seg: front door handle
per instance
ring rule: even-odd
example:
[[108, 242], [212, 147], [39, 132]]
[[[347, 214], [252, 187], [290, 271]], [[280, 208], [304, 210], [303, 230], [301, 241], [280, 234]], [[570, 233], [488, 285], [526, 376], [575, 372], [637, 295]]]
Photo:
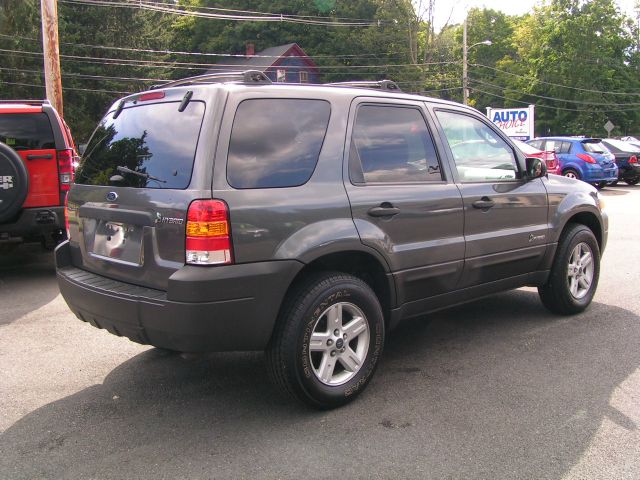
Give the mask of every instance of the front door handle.
[[495, 205], [495, 202], [488, 197], [483, 197], [479, 200], [473, 203], [473, 207], [476, 208], [480, 209], [487, 210], [491, 208]]
[[390, 217], [396, 215], [400, 213], [400, 209], [387, 202], [383, 202], [380, 206], [369, 209], [367, 213], [373, 217]]

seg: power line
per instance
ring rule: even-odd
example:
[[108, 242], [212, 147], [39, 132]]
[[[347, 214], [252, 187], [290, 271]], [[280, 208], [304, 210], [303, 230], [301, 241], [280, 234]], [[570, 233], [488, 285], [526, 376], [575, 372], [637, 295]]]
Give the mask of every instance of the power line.
[[[193, 7], [201, 10], [218, 11], [240, 13], [247, 13], [255, 15], [262, 15], [266, 16], [281, 15], [276, 13], [270, 12], [261, 12], [257, 11], [245, 10], [232, 9], [216, 7], [199, 6], [197, 7]], [[368, 22], [372, 20], [370, 19], [355, 18], [345, 17], [316, 16], [310, 15], [302, 15], [286, 14], [287, 17], [300, 18], [330, 19], [335, 19], [351, 21], [359, 21]], [[176, 6], [173, 4], [155, 1], [154, 4], [160, 4], [172, 6]]]
[[[475, 91], [488, 95], [503, 99], [517, 103], [527, 105], [531, 104], [531, 102], [527, 102], [485, 91], [474, 87]], [[546, 105], [542, 104], [535, 104], [536, 108], [540, 108], [556, 110], [575, 112], [585, 112], [590, 111], [587, 109], [574, 109], [555, 106]], [[605, 112], [619, 112], [636, 111], [637, 107], [632, 109], [598, 109]]]
[[363, 27], [382, 26], [382, 20], [368, 21], [363, 22], [357, 21], [352, 21], [348, 22], [331, 20], [333, 21], [317, 20], [300, 17], [296, 17], [284, 14], [258, 15], [243, 15], [214, 13], [192, 10], [180, 9], [184, 7], [178, 5], [172, 6], [161, 6], [164, 4], [158, 4], [146, 3], [141, 0], [135, 3], [100, 0], [60, 0], [61, 3], [67, 3], [80, 5], [103, 6], [123, 8], [132, 8], [182, 16], [205, 18], [230, 21], [273, 22], [294, 23], [301, 24], [340, 27]]
[[[127, 94], [132, 92], [118, 91], [107, 90], [99, 89], [92, 89], [72, 87], [64, 87], [63, 85], [63, 90], [86, 91], [93, 92], [106, 93]], [[44, 84], [40, 85], [27, 83], [17, 82], [12, 82], [0, 80], [0, 84], [24, 86], [36, 87], [44, 89], [45, 85]]]
[[[108, 76], [73, 73], [62, 73], [62, 76], [84, 79], [114, 80], [121, 81], [149, 82], [168, 81], [167, 79], [151, 78], [123, 77], [116, 77]], [[0, 67], [0, 71], [18, 72], [23, 73], [37, 74], [40, 75], [45, 73], [40, 70], [33, 70], [23, 69], [4, 67]]]
[[[639, 106], [640, 103], [613, 103], [609, 102], [605, 103], [589, 101], [575, 100], [566, 99], [554, 97], [544, 96], [526, 92], [519, 91], [519, 93], [529, 96], [543, 99], [575, 104], [579, 105], [598, 106], [612, 106], [616, 107], [621, 106]], [[497, 88], [504, 90], [505, 87], [486, 82], [485, 82], [470, 78], [472, 82], [486, 86]]]
[[[135, 52], [138, 53], [147, 53], [169, 55], [206, 56], [215, 57], [246, 58], [246, 54], [212, 53], [163, 50], [145, 49], [126, 47], [119, 47], [66, 42], [60, 42], [61, 45], [65, 45], [73, 47]], [[333, 59], [352, 58], [361, 58], [385, 56], [402, 55], [397, 52], [381, 52], [383, 53], [327, 55], [323, 54], [313, 55], [312, 58], [329, 58]], [[40, 39], [15, 35], [0, 34], [0, 37], [12, 39], [16, 38], [40, 43]], [[250, 57], [263, 58], [280, 58], [276, 55], [265, 55], [255, 54]], [[287, 58], [307, 58], [307, 56], [299, 55], [288, 55]]]
[[[109, 61], [114, 61], [127, 62], [131, 61], [142, 62], [152, 62], [159, 65], [165, 64], [172, 65], [176, 63], [180, 65], [185, 65], [202, 66], [203, 68], [228, 67], [235, 67], [242, 70], [243, 65], [232, 64], [228, 63], [203, 63], [181, 62], [175, 62], [159, 60], [132, 60], [120, 58], [106, 57], [97, 57], [78, 55], [71, 55], [61, 54], [61, 58], [85, 59], [96, 60], [102, 63]], [[385, 68], [408, 67], [425, 67], [435, 65], [449, 65], [458, 63], [460, 62], [429, 62], [425, 63], [400, 63], [378, 64], [338, 65], [319, 65], [315, 67], [319, 70], [326, 70], [368, 68]], [[0, 48], [0, 52], [17, 53], [24, 55], [33, 55], [42, 56], [42, 52], [37, 52], [25, 50], [17, 50], [4, 48]], [[296, 70], [302, 68], [294, 65], [283, 65], [277, 67], [279, 68]]]
[[611, 95], [629, 95], [640, 96], [640, 93], [630, 92], [602, 91], [569, 86], [551, 82], [541, 80], [536, 77], [521, 75], [510, 72], [485, 65], [481, 64], [471, 64], [472, 66], [485, 68], [512, 76], [520, 78], [527, 80], [549, 85], [580, 91], [592, 93], [597, 93]]

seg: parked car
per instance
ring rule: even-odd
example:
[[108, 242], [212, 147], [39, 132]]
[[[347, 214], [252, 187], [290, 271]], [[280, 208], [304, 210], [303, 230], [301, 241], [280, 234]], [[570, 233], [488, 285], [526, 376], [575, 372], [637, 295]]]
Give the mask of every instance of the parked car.
[[615, 139], [603, 139], [603, 143], [607, 148], [615, 157], [616, 164], [618, 165], [618, 180], [624, 181], [630, 185], [636, 185], [640, 180], [640, 164], [638, 160], [640, 156], [640, 147], [637, 147], [630, 143]]
[[558, 176], [547, 176], [543, 160], [525, 157], [491, 121], [474, 109], [443, 100], [404, 94], [390, 81], [320, 86], [275, 84], [258, 71], [235, 74], [212, 74], [172, 82], [151, 91], [129, 95], [113, 104], [95, 130], [81, 162], [68, 201], [69, 239], [56, 249], [57, 277], [62, 296], [79, 319], [134, 341], [176, 351], [265, 350], [269, 373], [280, 389], [313, 406], [326, 409], [347, 403], [363, 391], [376, 369], [388, 332], [403, 320], [512, 288], [535, 284], [546, 307], [563, 315], [581, 312], [590, 304], [598, 284], [600, 257], [607, 242], [608, 222], [598, 192], [587, 184]]
[[73, 163], [76, 157], [75, 146], [68, 127], [48, 101], [44, 100], [1, 100], [0, 108], [0, 246], [9, 247], [25, 242], [38, 241], [49, 250], [66, 237], [64, 218], [64, 201], [73, 179]]
[[626, 142], [636, 147], [640, 148], [640, 139], [637, 138], [632, 136], [625, 136], [627, 137], [622, 137], [619, 139]]
[[618, 168], [615, 162], [615, 158], [602, 143], [601, 139], [577, 137], [542, 137], [527, 141], [528, 144], [545, 151], [551, 150], [555, 151], [558, 157], [562, 174], [567, 177], [582, 180], [602, 189], [608, 183], [616, 181], [618, 177]]
[[554, 150], [547, 151], [543, 151], [522, 141], [516, 139], [512, 139], [513, 143], [528, 157], [533, 157], [542, 159], [546, 164], [548, 174], [554, 174], [561, 175], [561, 172], [558, 158]]

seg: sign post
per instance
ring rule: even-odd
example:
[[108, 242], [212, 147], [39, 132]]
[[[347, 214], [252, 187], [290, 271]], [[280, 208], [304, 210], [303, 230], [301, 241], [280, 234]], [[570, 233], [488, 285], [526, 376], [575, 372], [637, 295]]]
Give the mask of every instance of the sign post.
[[487, 115], [489, 119], [509, 137], [524, 141], [535, 138], [534, 121], [535, 105], [530, 105], [526, 108], [496, 109], [487, 106]]
[[604, 127], [607, 132], [607, 136], [610, 137], [611, 137], [611, 133], [615, 126], [609, 119], [605, 124]]

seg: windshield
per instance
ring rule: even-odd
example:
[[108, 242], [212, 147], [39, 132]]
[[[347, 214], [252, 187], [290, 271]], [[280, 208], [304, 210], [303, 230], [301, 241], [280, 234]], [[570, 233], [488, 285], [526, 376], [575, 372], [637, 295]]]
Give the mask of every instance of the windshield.
[[114, 119], [114, 112], [109, 113], [98, 126], [92, 136], [76, 174], [76, 183], [84, 184], [152, 188], [184, 189], [189, 185], [199, 133], [205, 109], [204, 102], [189, 102], [184, 112], [178, 112], [179, 102], [159, 103], [126, 108]]

